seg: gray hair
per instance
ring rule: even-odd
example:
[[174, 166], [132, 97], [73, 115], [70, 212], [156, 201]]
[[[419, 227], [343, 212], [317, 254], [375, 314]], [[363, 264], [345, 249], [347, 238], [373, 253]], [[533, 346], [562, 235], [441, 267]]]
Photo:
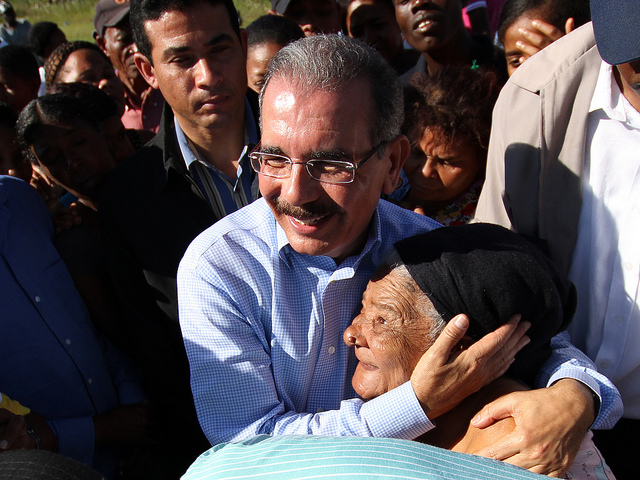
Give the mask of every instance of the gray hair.
[[272, 60], [265, 74], [264, 85], [260, 95], [260, 105], [261, 111], [265, 92], [271, 80], [275, 78], [285, 78], [295, 86], [306, 91], [317, 90], [336, 92], [358, 78], [368, 81], [371, 88], [373, 115], [371, 121], [371, 129], [372, 143], [376, 144], [385, 141], [391, 141], [399, 135], [403, 120], [403, 99], [401, 82], [395, 72], [377, 51], [359, 41], [348, 37], [332, 34], [307, 37], [290, 44], [279, 51]]
[[413, 306], [416, 313], [422, 318], [428, 318], [434, 323], [427, 335], [427, 348], [431, 346], [440, 335], [444, 329], [447, 323], [436, 309], [430, 299], [418, 286], [396, 250], [393, 247], [386, 255], [384, 260], [377, 272], [395, 273], [401, 280], [406, 288], [415, 295], [416, 301]]

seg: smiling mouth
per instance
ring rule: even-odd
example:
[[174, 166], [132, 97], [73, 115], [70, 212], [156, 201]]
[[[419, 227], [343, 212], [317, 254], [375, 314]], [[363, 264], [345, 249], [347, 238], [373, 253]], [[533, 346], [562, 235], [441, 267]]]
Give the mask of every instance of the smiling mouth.
[[296, 223], [305, 226], [311, 226], [315, 225], [325, 218], [326, 218], [327, 215], [322, 215], [324, 216], [309, 218], [298, 218], [291, 216], [289, 217]]

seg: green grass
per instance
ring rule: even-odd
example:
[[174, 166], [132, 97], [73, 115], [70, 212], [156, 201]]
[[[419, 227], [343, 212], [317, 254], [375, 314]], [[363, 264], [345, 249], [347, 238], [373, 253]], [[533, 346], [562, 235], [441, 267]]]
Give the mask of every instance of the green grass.
[[[51, 21], [57, 23], [69, 40], [92, 40], [93, 24], [93, 19], [95, 12], [95, 5], [98, 0], [53, 0], [49, 1], [23, 0], [12, 0], [11, 2], [19, 18], [27, 18], [31, 24], [42, 21]], [[269, 0], [234, 0], [243, 20], [243, 26], [246, 26], [258, 17], [265, 14], [270, 5]]]

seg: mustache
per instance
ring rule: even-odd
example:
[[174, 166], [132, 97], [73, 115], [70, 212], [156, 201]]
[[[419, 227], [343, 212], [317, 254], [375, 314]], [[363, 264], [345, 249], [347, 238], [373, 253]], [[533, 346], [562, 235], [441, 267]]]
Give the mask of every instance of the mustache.
[[300, 206], [294, 206], [278, 197], [273, 199], [274, 208], [277, 212], [301, 220], [326, 216], [336, 213], [342, 213], [343, 209], [338, 205], [336, 203], [328, 204], [311, 203]]

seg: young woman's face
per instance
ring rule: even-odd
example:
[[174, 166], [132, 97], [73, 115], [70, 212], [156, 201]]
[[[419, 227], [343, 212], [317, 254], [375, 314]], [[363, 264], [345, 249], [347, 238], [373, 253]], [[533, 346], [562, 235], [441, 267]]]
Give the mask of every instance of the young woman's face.
[[114, 168], [116, 164], [110, 150], [108, 142], [104, 134], [92, 126], [81, 121], [77, 121], [68, 126], [52, 125], [45, 125], [40, 129], [37, 141], [32, 144], [31, 148], [45, 174], [52, 180], [77, 196], [84, 199], [93, 200], [97, 198], [98, 191], [108, 173]]

